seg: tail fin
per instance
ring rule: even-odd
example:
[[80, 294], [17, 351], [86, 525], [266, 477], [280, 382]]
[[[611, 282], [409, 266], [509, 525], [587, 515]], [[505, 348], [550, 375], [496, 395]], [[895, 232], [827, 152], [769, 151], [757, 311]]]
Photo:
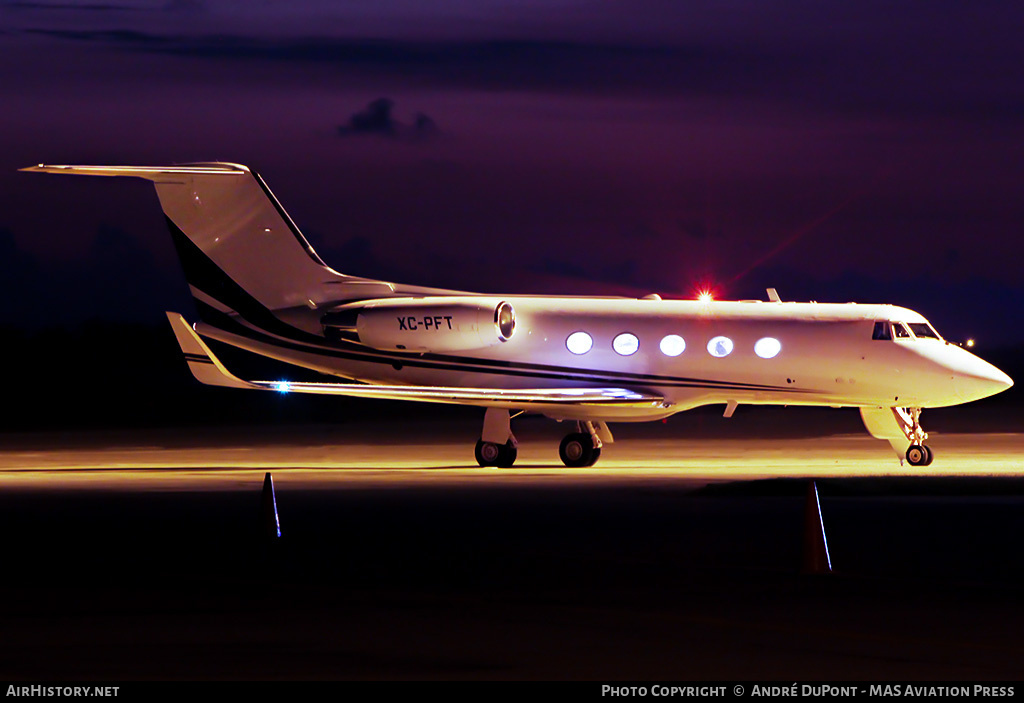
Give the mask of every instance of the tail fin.
[[187, 278], [202, 314], [206, 305], [221, 313], [237, 311], [254, 299], [263, 308], [271, 310], [307, 305], [318, 299], [325, 283], [338, 283], [348, 278], [330, 269], [319, 257], [257, 173], [242, 165], [223, 163], [210, 163], [167, 167], [40, 165], [22, 170], [51, 173], [108, 176], [137, 177], [153, 182]]

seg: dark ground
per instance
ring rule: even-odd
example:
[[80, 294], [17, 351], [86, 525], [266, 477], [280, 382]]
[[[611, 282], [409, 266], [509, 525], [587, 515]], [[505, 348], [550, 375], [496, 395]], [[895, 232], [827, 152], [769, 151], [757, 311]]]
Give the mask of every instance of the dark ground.
[[804, 483], [784, 480], [723, 484], [694, 491], [667, 487], [474, 487], [299, 490], [278, 493], [284, 538], [270, 548], [260, 538], [259, 489], [209, 492], [5, 492], [0, 495], [4, 579], [0, 592], [0, 678], [9, 680], [298, 679], [1016, 679], [1024, 656], [1024, 558], [1014, 544], [1024, 530], [1024, 482], [1014, 479], [826, 479], [819, 484], [834, 568], [832, 576], [800, 576]]

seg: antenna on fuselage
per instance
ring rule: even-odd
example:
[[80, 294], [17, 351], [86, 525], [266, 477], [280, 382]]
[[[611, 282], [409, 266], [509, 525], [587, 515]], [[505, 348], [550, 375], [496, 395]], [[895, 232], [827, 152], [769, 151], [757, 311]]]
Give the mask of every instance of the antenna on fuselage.
[[775, 288], [767, 288], [766, 292], [770, 302], [782, 302], [780, 296]]

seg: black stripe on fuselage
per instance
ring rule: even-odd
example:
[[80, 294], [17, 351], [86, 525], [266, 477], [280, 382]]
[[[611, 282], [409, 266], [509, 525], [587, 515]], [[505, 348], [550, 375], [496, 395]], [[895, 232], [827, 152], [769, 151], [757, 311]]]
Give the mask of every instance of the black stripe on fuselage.
[[266, 335], [236, 323], [230, 333], [261, 344], [324, 357], [358, 362], [384, 364], [390, 365], [400, 363], [406, 366], [437, 370], [479, 373], [493, 375], [565, 380], [604, 384], [620, 384], [625, 381], [632, 385], [645, 386], [679, 387], [753, 391], [779, 391], [795, 393], [806, 393], [811, 391], [792, 388], [680, 378], [662, 377], [658, 382], [642, 381], [637, 378], [613, 378], [604, 372], [573, 369], [542, 371], [530, 369], [528, 365], [518, 366], [507, 363], [499, 368], [439, 363], [426, 358], [395, 357], [363, 352], [353, 352], [317, 347]]
[[338, 347], [324, 347], [324, 338], [299, 329], [282, 321], [241, 287], [184, 234], [168, 216], [166, 221], [188, 281], [194, 287], [222, 305], [237, 312], [239, 317], [257, 328], [259, 332], [239, 323], [234, 316], [220, 311], [198, 299], [195, 303], [203, 321], [221, 330], [258, 342], [324, 357], [361, 362], [392, 365], [397, 364], [418, 368], [577, 381], [592, 383], [620, 383], [682, 387], [697, 387], [757, 391], [779, 391], [802, 393], [807, 391], [787, 387], [613, 371], [605, 371], [501, 360], [493, 360], [449, 355], [388, 352], [342, 342]]

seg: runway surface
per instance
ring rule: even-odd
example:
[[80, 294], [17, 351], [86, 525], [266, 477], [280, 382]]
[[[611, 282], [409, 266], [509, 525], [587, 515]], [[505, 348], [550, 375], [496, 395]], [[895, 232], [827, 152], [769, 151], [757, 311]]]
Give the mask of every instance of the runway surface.
[[481, 468], [474, 463], [472, 435], [453, 440], [450, 425], [420, 427], [418, 435], [396, 437], [376, 428], [272, 430], [176, 431], [13, 435], [0, 445], [0, 488], [124, 488], [134, 490], [220, 490], [259, 484], [265, 471], [273, 471], [276, 480], [299, 487], [323, 487], [465, 483], [480, 485], [567, 483], [573, 485], [613, 482], [626, 485], [657, 482], [696, 486], [711, 482], [804, 477], [964, 477], [1024, 475], [1024, 434], [933, 434], [929, 442], [938, 457], [931, 467], [902, 466], [889, 445], [864, 434], [798, 438], [665, 438], [643, 430], [606, 446], [596, 467], [570, 469], [563, 466], [556, 455], [559, 435], [548, 427], [530, 427], [519, 433], [519, 456], [514, 468]]
[[[888, 445], [865, 436], [843, 435], [801, 439], [673, 438], [657, 427], [623, 431], [594, 468], [569, 470], [557, 464], [558, 425], [522, 423], [520, 459], [513, 469], [481, 469], [472, 464], [473, 430], [439, 424], [409, 430], [397, 440], [378, 426], [4, 435], [0, 455], [0, 534], [4, 535], [0, 606], [0, 677], [19, 680], [206, 679], [899, 679], [1018, 679], [1024, 655], [1024, 557], [1017, 543], [1024, 530], [1024, 434], [934, 435], [935, 463], [927, 469], [900, 467]], [[813, 577], [800, 574], [806, 478], [816, 476], [835, 574]], [[270, 545], [262, 537], [259, 509], [263, 473], [274, 472], [283, 538]]]

